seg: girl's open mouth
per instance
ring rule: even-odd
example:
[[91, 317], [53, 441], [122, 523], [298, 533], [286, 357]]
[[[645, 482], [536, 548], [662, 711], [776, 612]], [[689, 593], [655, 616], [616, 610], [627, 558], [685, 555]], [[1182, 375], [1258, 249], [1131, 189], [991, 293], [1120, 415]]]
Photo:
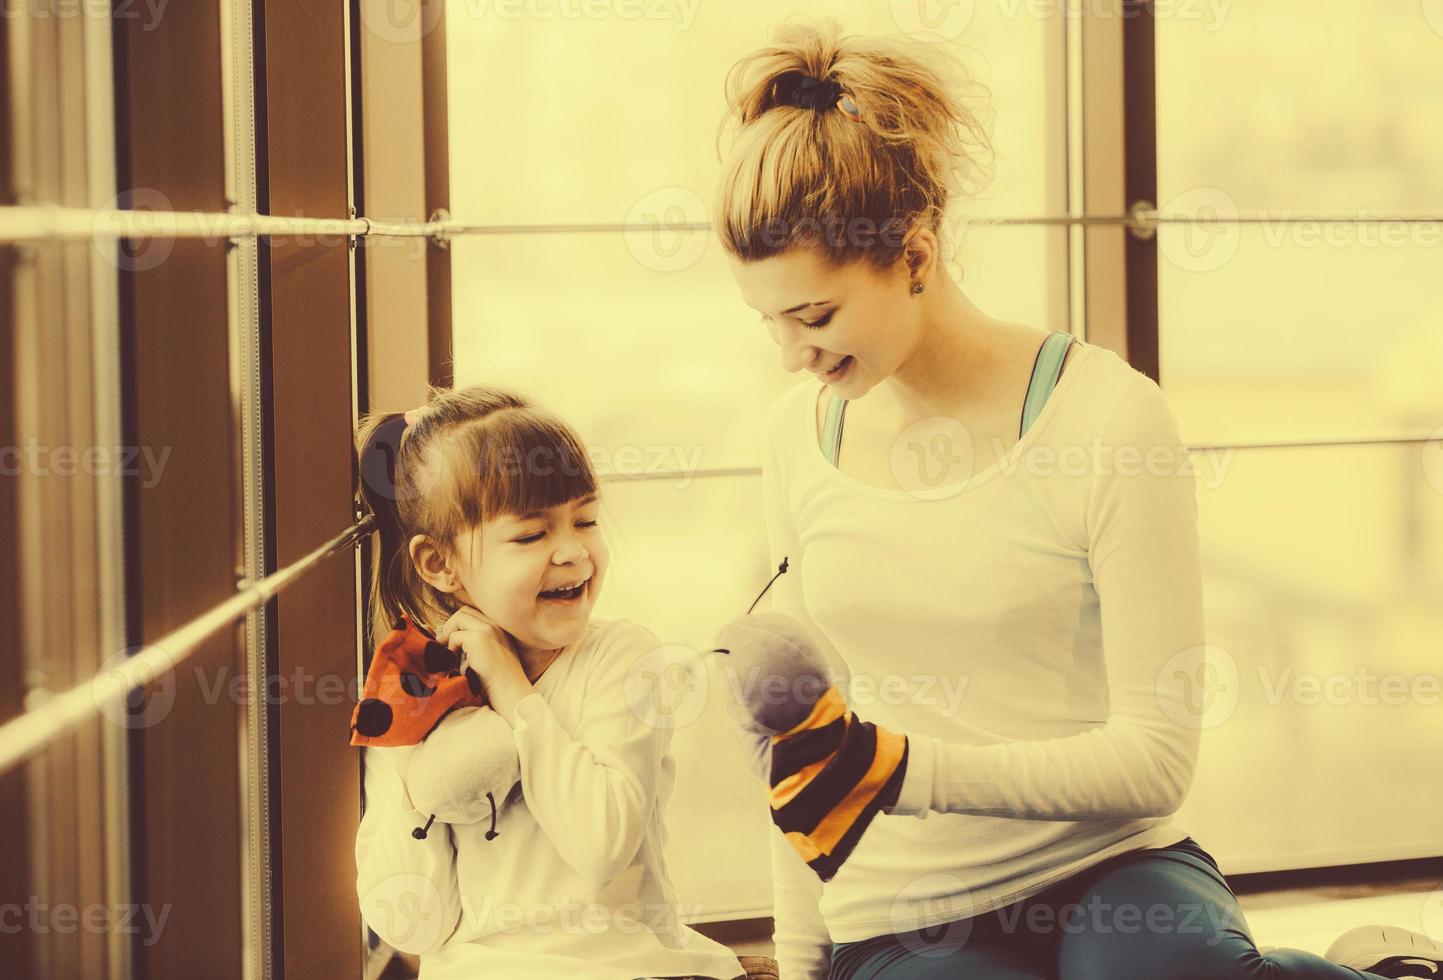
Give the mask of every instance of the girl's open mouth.
[[538, 598], [544, 601], [566, 603], [577, 601], [583, 596], [590, 579], [589, 578], [569, 589], [565, 588], [545, 591], [538, 594]]

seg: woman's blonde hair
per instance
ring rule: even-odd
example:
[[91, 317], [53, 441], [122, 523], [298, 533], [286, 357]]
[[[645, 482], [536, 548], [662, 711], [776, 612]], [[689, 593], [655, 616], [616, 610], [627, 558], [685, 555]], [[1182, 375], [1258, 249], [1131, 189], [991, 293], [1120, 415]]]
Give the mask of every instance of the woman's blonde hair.
[[501, 514], [519, 515], [548, 508], [597, 492], [597, 480], [588, 454], [576, 433], [558, 418], [514, 392], [495, 387], [477, 385], [454, 389], [430, 387], [424, 412], [402, 432], [398, 447], [369, 445], [378, 428], [401, 413], [373, 413], [358, 425], [357, 445], [361, 503], [376, 518], [378, 540], [374, 543], [369, 607], [372, 642], [379, 642], [404, 614], [433, 631], [460, 607], [453, 595], [435, 589], [420, 576], [409, 554], [409, 540], [416, 534], [428, 535], [446, 558], [458, 557], [455, 536]]
[[[720, 238], [729, 253], [750, 262], [801, 247], [817, 248], [836, 266], [864, 257], [880, 270], [896, 261], [906, 234], [918, 222], [941, 236], [941, 222], [954, 191], [968, 192], [990, 180], [992, 150], [986, 128], [963, 101], [969, 89], [986, 92], [941, 45], [906, 37], [884, 38], [842, 36], [836, 22], [786, 23], [776, 29], [774, 43], [739, 60], [726, 75], [727, 113], [717, 140], [730, 131], [735, 138], [724, 160], [716, 208]], [[784, 94], [804, 76], [839, 85], [844, 104], [817, 110], [790, 105]], [[847, 115], [854, 105], [861, 119]]]

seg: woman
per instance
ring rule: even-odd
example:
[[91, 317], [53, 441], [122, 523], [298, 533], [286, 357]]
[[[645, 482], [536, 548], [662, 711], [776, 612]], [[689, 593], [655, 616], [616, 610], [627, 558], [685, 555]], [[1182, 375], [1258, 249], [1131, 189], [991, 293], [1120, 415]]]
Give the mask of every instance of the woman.
[[719, 232], [740, 290], [781, 348], [784, 367], [816, 375], [778, 399], [765, 426], [764, 485], [773, 563], [789, 556], [793, 573], [778, 580], [773, 608], [792, 614], [833, 643], [853, 681], [871, 680], [873, 695], [852, 701], [867, 720], [908, 736], [911, 756], [899, 797], [872, 825], [840, 871], [823, 885], [778, 832], [772, 832], [776, 942], [783, 980], [815, 978], [1316, 978], [1431, 976], [1443, 970], [1443, 947], [1403, 930], [1353, 932], [1321, 958], [1299, 950], [1257, 950], [1234, 896], [1210, 855], [1170, 819], [1193, 780], [1202, 707], [1192, 686], [1205, 644], [1193, 474], [1174, 419], [1156, 384], [1108, 350], [986, 315], [945, 272], [939, 227], [959, 175], [981, 172], [988, 148], [984, 129], [953, 92], [960, 74], [936, 45], [838, 36], [835, 26], [785, 26], [773, 44], [739, 61], [727, 79], [734, 140], [724, 164], [717, 205]]

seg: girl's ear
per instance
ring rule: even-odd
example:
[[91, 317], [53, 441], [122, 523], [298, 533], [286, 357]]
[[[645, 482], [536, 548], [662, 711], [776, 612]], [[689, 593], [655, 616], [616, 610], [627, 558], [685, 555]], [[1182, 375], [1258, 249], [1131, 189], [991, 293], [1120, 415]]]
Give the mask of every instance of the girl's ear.
[[419, 575], [429, 584], [443, 593], [452, 593], [460, 587], [460, 582], [451, 567], [450, 563], [435, 545], [431, 538], [422, 534], [412, 536], [407, 549]]

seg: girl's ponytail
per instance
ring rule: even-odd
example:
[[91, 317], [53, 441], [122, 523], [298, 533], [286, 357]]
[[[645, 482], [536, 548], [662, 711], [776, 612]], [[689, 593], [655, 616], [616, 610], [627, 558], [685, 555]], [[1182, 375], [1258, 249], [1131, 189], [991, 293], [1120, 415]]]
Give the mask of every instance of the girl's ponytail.
[[398, 462], [406, 426], [403, 413], [385, 413], [369, 417], [359, 430], [358, 468], [360, 479], [360, 495], [365, 511], [373, 516], [377, 535], [372, 550], [369, 622], [372, 633], [371, 643], [377, 642], [404, 615], [414, 616], [405, 599], [411, 592], [406, 579], [411, 566], [399, 508], [402, 489], [398, 482]]

